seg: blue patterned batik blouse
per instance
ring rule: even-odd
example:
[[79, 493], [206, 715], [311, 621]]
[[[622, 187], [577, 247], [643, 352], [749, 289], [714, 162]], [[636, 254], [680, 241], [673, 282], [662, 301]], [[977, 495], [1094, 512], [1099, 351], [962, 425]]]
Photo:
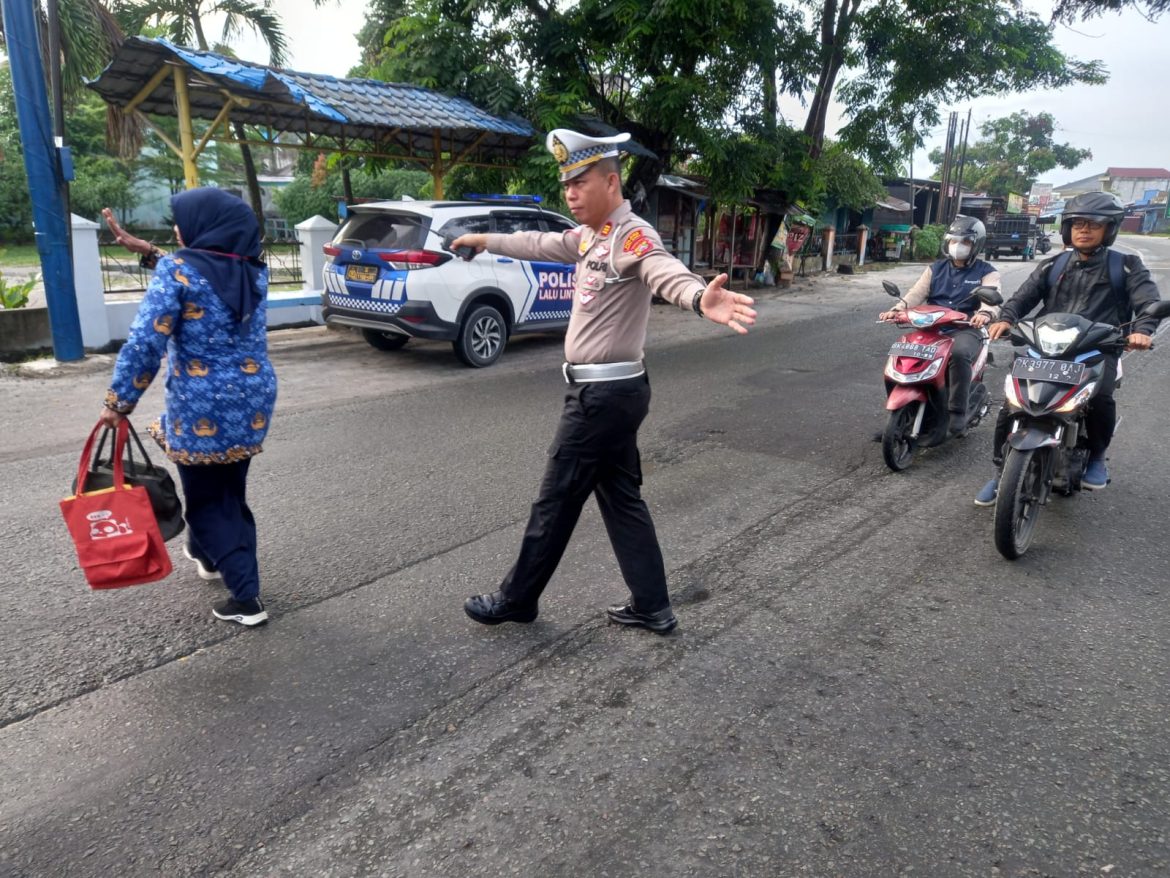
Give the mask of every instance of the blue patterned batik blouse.
[[[112, 385], [107, 394], [106, 405], [118, 412], [130, 413], [154, 378], [164, 352], [167, 358], [165, 412], [148, 429], [172, 461], [182, 464], [234, 463], [259, 453], [271, 420], [277, 392], [276, 376], [267, 355], [266, 302], [262, 302], [248, 320], [239, 323], [197, 269], [175, 256], [161, 257], [116, 363]], [[268, 273], [262, 271], [260, 281], [266, 294]]]

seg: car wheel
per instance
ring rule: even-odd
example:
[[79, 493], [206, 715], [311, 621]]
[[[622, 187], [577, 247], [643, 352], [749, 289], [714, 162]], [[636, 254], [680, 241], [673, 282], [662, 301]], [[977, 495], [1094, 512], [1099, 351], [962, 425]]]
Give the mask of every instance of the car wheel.
[[361, 329], [362, 336], [371, 346], [381, 351], [393, 351], [402, 348], [409, 340], [409, 336], [398, 333], [393, 333], [370, 329]]
[[489, 366], [497, 360], [503, 351], [507, 338], [507, 327], [503, 317], [497, 309], [489, 305], [480, 305], [472, 308], [463, 321], [458, 338], [452, 342], [455, 353], [464, 364], [474, 369]]

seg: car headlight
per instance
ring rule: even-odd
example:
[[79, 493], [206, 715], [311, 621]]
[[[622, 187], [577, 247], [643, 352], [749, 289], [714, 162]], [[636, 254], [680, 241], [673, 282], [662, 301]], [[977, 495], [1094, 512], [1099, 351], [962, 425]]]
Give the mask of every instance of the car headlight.
[[1051, 326], [1042, 324], [1036, 328], [1036, 338], [1037, 344], [1043, 354], [1047, 356], [1059, 356], [1075, 341], [1080, 332], [1078, 328], [1057, 329]]

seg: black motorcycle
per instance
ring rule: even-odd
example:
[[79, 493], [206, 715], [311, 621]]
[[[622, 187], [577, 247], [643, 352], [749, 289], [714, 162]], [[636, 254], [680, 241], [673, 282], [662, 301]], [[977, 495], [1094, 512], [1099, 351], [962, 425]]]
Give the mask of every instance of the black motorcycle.
[[[1011, 428], [995, 506], [994, 535], [996, 549], [1011, 561], [1023, 555], [1031, 543], [1038, 516], [1054, 490], [1065, 497], [1079, 491], [1088, 460], [1085, 417], [1105, 368], [1106, 355], [1119, 355], [1126, 348], [1126, 328], [1136, 320], [1118, 327], [1066, 313], [1054, 313], [1022, 321], [1010, 332], [1013, 343], [1024, 347], [1026, 352], [1015, 359], [1005, 382], [1006, 404], [1011, 414]], [[1170, 299], [1150, 303], [1137, 319], [1170, 317]]]

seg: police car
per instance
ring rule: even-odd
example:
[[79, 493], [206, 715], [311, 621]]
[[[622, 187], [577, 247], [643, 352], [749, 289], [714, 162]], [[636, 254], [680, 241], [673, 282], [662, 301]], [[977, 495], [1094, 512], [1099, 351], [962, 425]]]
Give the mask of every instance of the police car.
[[512, 333], [565, 331], [571, 311], [575, 265], [517, 260], [484, 252], [467, 261], [446, 250], [445, 245], [462, 233], [506, 233], [525, 230], [559, 232], [575, 227], [575, 222], [540, 207], [540, 196], [470, 196], [464, 201], [393, 201], [350, 206], [347, 218], [325, 250], [323, 312], [326, 323], [359, 328], [369, 344], [383, 351], [398, 350], [412, 338], [449, 340], [462, 363], [479, 369], [497, 361]]

